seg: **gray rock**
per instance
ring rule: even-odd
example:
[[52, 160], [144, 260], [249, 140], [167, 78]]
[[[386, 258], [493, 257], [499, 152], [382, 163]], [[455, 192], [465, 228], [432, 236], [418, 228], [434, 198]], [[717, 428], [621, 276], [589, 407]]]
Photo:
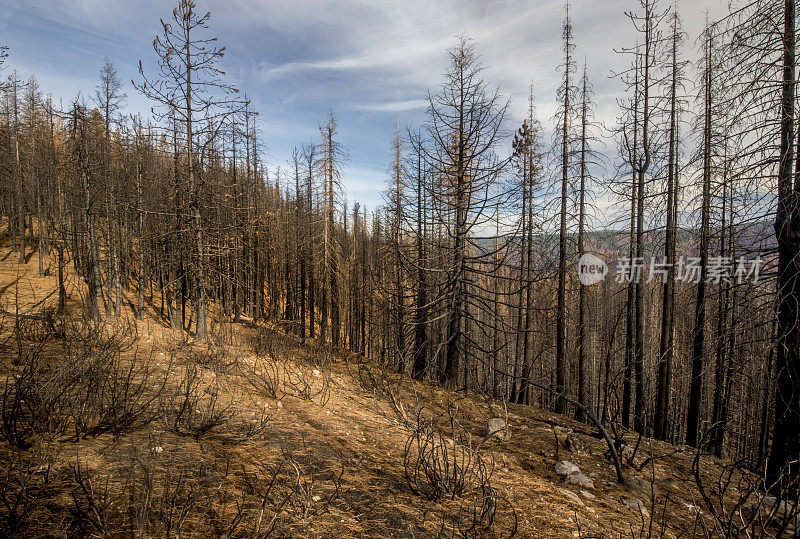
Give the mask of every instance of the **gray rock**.
[[589, 499], [595, 499], [595, 496], [589, 492], [584, 490], [581, 490], [579, 491], [581, 495]]
[[579, 473], [566, 476], [564, 480], [565, 483], [575, 485], [584, 488], [594, 488], [594, 484], [593, 480], [586, 476], [580, 473]]
[[502, 418], [492, 418], [487, 422], [486, 433], [486, 438], [489, 439], [494, 438], [502, 440], [507, 440], [511, 438], [511, 432], [506, 421]]
[[558, 492], [559, 492], [567, 498], [572, 501], [581, 506], [585, 505], [578, 495], [571, 491], [567, 489], [557, 487]]
[[578, 466], [568, 461], [559, 461], [555, 466], [555, 471], [557, 475], [563, 479], [565, 483], [578, 486], [584, 488], [594, 488], [594, 481], [590, 478], [583, 474]]
[[563, 460], [556, 463], [555, 468], [555, 473], [560, 477], [565, 477], [576, 474], [580, 474], [581, 472], [580, 468], [576, 465], [566, 460]]
[[744, 512], [750, 516], [754, 516], [759, 513], [762, 517], [774, 513], [775, 518], [783, 519], [790, 515], [794, 514], [794, 505], [784, 500], [779, 504], [776, 511], [775, 505], [777, 501], [776, 497], [772, 496], [763, 496], [744, 508]]
[[631, 509], [637, 511], [641, 514], [646, 518], [649, 517], [649, 511], [646, 506], [641, 500], [629, 498], [622, 498], [622, 503]]
[[650, 499], [652, 495], [659, 496], [659, 490], [657, 486], [646, 479], [642, 479], [635, 476], [631, 476], [625, 479], [625, 486], [628, 491], [629, 492], [640, 498]]

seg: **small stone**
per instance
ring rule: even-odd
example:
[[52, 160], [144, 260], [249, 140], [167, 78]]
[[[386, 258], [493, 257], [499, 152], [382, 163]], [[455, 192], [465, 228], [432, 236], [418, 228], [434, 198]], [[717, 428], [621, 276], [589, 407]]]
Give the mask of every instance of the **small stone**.
[[585, 488], [594, 488], [594, 484], [593, 480], [586, 476], [580, 473], [579, 473], [566, 476], [564, 480], [566, 484], [571, 484]]
[[585, 505], [578, 495], [571, 491], [567, 489], [557, 487], [557, 490], [563, 495], [570, 500], [576, 503], [581, 506]]
[[649, 517], [649, 512], [645, 504], [641, 501], [637, 499], [627, 498], [622, 498], [622, 503], [631, 509], [639, 512], [645, 517]]
[[319, 377], [321, 376], [321, 372], [318, 370], [314, 369], [312, 372], [315, 377]]
[[656, 485], [652, 483], [648, 480], [644, 480], [636, 476], [632, 476], [625, 479], [625, 486], [628, 491], [629, 492], [641, 498], [650, 499], [652, 495], [659, 496], [659, 491]]
[[486, 438], [489, 439], [495, 438], [501, 440], [506, 440], [511, 438], [511, 433], [507, 423], [503, 418], [492, 418], [487, 422], [486, 433]]
[[775, 506], [777, 500], [775, 496], [763, 496], [750, 505], [744, 508], [745, 513], [750, 516], [754, 516], [760, 512], [762, 515], [766, 515], [775, 512], [775, 516], [780, 519], [784, 519], [787, 515], [791, 515], [795, 514], [794, 507], [792, 503], [782, 500], [776, 511]]
[[579, 490], [580, 494], [586, 498], [591, 499], [595, 499], [595, 496], [589, 492], [585, 490]]
[[316, 495], [312, 497], [312, 501], [315, 502], [319, 502], [323, 499], [320, 496]]
[[580, 474], [581, 472], [580, 468], [576, 465], [568, 461], [563, 460], [556, 463], [555, 468], [555, 473], [562, 478], [565, 477], [576, 474]]
[[279, 408], [283, 408], [282, 402], [280, 401], [278, 401], [276, 405], [278, 409]]

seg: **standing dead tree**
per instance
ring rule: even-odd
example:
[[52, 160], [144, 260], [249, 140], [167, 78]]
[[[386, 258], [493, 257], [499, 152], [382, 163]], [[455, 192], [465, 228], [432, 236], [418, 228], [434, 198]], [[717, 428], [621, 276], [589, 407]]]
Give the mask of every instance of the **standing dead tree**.
[[508, 161], [497, 158], [495, 151], [502, 139], [501, 127], [507, 106], [497, 90], [491, 91], [482, 76], [483, 69], [473, 43], [467, 37], [460, 37], [457, 44], [447, 51], [450, 63], [439, 94], [428, 94], [428, 120], [424, 128], [429, 144], [423, 147], [424, 157], [431, 173], [438, 179], [425, 190], [433, 211], [442, 224], [443, 241], [434, 246], [440, 250], [443, 265], [436, 273], [439, 282], [433, 284], [438, 296], [428, 304], [435, 304], [441, 311], [445, 326], [439, 375], [440, 382], [450, 387], [457, 387], [459, 373], [466, 380], [470, 373], [467, 363], [471, 354], [479, 354], [482, 346], [470, 338], [470, 324], [484, 324], [484, 319], [478, 320], [475, 312], [485, 308], [475, 295], [476, 278], [496, 274], [498, 268], [491, 249], [487, 250], [477, 243], [476, 234], [484, 226], [491, 223], [504, 200], [504, 193], [499, 189], [501, 172]]
[[205, 267], [206, 263], [203, 218], [201, 210], [201, 199], [203, 192], [202, 169], [197, 162], [200, 140], [212, 140], [222, 127], [226, 117], [237, 103], [230, 95], [239, 91], [220, 80], [224, 72], [216, 65], [226, 49], [215, 46], [217, 37], [202, 37], [203, 30], [207, 29], [211, 13], [200, 15], [193, 0], [181, 0], [172, 13], [172, 22], [162, 21], [162, 34], [155, 38], [153, 45], [159, 64], [158, 78], [148, 78], [139, 62], [140, 83], [133, 83], [138, 90], [157, 103], [160, 110], [154, 112], [159, 119], [171, 118], [176, 124], [182, 124], [184, 131], [183, 150], [185, 154], [185, 171], [188, 179], [192, 225], [195, 247], [193, 261], [195, 281], [196, 339], [205, 340], [207, 333], [207, 288]]

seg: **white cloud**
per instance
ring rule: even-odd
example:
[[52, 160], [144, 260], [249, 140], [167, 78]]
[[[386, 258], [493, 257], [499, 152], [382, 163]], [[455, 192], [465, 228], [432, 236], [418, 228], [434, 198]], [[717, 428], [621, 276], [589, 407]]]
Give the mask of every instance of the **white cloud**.
[[351, 107], [357, 110], [380, 112], [400, 112], [423, 109], [428, 106], [428, 101], [425, 99], [409, 99], [411, 100], [379, 102], [361, 103], [356, 104]]
[[[258, 106], [266, 142], [275, 163], [283, 163], [294, 146], [316, 135], [317, 124], [332, 106], [339, 116], [341, 143], [350, 150], [353, 161], [344, 178], [351, 199], [378, 201], [396, 119], [417, 124], [422, 120], [427, 88], [435, 92], [447, 64], [446, 50], [461, 33], [472, 37], [487, 68], [483, 76], [511, 100], [509, 128], [526, 117], [529, 86], [533, 84], [538, 117], [547, 128], [556, 109], [555, 92], [561, 75], [555, 68], [562, 60], [561, 33], [564, 10], [562, 0], [409, 0], [405, 1], [347, 0], [299, 0], [293, 3], [270, 0], [197, 0], [200, 11], [211, 10], [211, 31], [228, 49], [221, 65]], [[44, 90], [68, 97], [83, 87], [84, 94], [90, 93], [103, 56], [109, 54], [125, 80], [138, 78], [134, 70], [140, 57], [152, 70], [151, 38], [160, 30], [159, 18], [169, 19], [175, 0], [0, 0], [1, 4], [13, 10], [15, 22], [0, 21], [0, 29], [12, 48], [11, 66], [39, 73]], [[637, 9], [636, 0], [572, 0], [571, 10], [577, 64], [586, 59], [596, 92], [597, 118], [610, 125], [614, 123], [621, 84], [608, 75], [627, 61], [613, 50], [637, 39], [624, 11]], [[690, 36], [685, 55], [693, 54], [693, 39], [701, 29], [707, 8], [715, 18], [727, 8], [727, 0], [684, 0], [678, 4]], [[26, 39], [18, 19], [37, 19], [49, 22], [37, 26], [50, 28], [46, 43], [32, 29]], [[128, 87], [130, 108], [144, 112], [135, 91]], [[50, 58], [48, 46], [57, 46], [65, 58]], [[28, 46], [29, 50], [14, 50], [17, 37]], [[15, 64], [15, 58], [24, 58], [23, 65]], [[662, 0], [663, 7], [673, 0]]]

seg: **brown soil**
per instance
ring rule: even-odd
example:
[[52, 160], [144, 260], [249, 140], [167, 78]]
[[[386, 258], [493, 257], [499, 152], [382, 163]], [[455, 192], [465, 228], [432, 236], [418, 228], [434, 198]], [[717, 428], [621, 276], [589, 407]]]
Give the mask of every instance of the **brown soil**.
[[[90, 525], [74, 528], [76, 498], [75, 463], [84, 466], [99, 493], [106, 479], [111, 497], [136, 479], [131, 462], [153, 459], [157, 485], [171, 473], [182, 470], [198, 490], [216, 491], [208, 507], [187, 517], [183, 534], [200, 536], [225, 533], [226, 519], [233, 518], [244, 497], [256, 495], [248, 479], [264, 490], [279, 463], [283, 467], [262, 521], [275, 520], [273, 535], [299, 537], [406, 537], [455, 536], [468, 524], [468, 497], [431, 502], [411, 490], [405, 479], [404, 450], [410, 431], [403, 421], [419, 412], [425, 418], [442, 418], [457, 405], [457, 417], [476, 445], [483, 437], [487, 420], [494, 414], [505, 415], [502, 404], [491, 407], [480, 396], [455, 394], [426, 383], [401, 380], [351, 354], [337, 353], [329, 368], [313, 366], [315, 349], [275, 329], [246, 322], [238, 325], [213, 323], [211, 359], [202, 360], [209, 349], [170, 329], [150, 303], [143, 321], [134, 321], [136, 294], [128, 289], [123, 317], [137, 328], [134, 346], [123, 354], [151, 355], [159, 369], [171, 368], [168, 387], [174, 388], [187, 361], [200, 360], [203, 386], [220, 392], [226, 402], [235, 402], [237, 418], [197, 439], [170, 432], [159, 419], [117, 437], [107, 434], [75, 440], [66, 436], [41, 438], [34, 447], [13, 455], [6, 442], [0, 442], [4, 463], [2, 480], [14, 474], [19, 461], [46, 449], [52, 463], [46, 487], [40, 488], [28, 517], [27, 536], [98, 534]], [[507, 405], [512, 439], [484, 443], [478, 453], [488, 465], [491, 485], [499, 499], [493, 533], [502, 537], [515, 527], [519, 537], [702, 536], [698, 515], [699, 495], [692, 472], [693, 452], [644, 439], [640, 442], [634, 462], [640, 465], [647, 456], [674, 453], [638, 470], [626, 468], [627, 477], [639, 477], [635, 490], [617, 483], [602, 440], [596, 438], [591, 427], [534, 407]], [[0, 374], [4, 379], [12, 373], [14, 313], [55, 305], [56, 267], [49, 261], [50, 276], [39, 277], [36, 252], [21, 266], [6, 244], [0, 253], [0, 307], [4, 312], [5, 343]], [[278, 400], [258, 393], [246, 382], [241, 369], [266, 360], [253, 348], [259, 334], [281, 341], [290, 360], [285, 369], [300, 372], [317, 392], [329, 378], [329, 394], [305, 396], [288, 386]], [[562, 483], [553, 470], [559, 459], [572, 461], [595, 480], [588, 497], [577, 487]], [[68, 268], [69, 312], [80, 314], [85, 286]], [[270, 418], [264, 431], [245, 437], [232, 424], [254, 422], [265, 413]], [[710, 485], [719, 478], [723, 464], [703, 456], [701, 470]], [[572, 429], [587, 448], [581, 453], [568, 453], [564, 446], [566, 429]], [[652, 518], [624, 505], [624, 498], [641, 499]], [[122, 514], [142, 505], [128, 493], [128, 499], [116, 500]], [[246, 529], [255, 522], [248, 516], [232, 536], [248, 536]], [[132, 529], [110, 530], [113, 535], [132, 535]], [[366, 381], [367, 371], [382, 382], [373, 385]], [[0, 507], [0, 521], [8, 515], [7, 507]], [[282, 497], [291, 498], [279, 507]]]

